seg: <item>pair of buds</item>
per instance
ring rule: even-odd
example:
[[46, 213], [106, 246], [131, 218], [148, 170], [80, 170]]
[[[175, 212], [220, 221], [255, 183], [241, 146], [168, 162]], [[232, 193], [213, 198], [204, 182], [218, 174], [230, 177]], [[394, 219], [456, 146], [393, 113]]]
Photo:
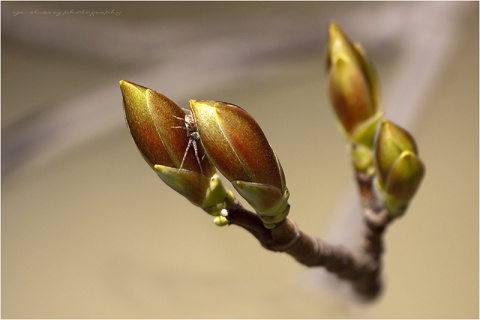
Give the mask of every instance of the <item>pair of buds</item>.
[[386, 119], [379, 107], [379, 95], [378, 80], [372, 65], [368, 61], [362, 47], [358, 44], [353, 44], [335, 23], [330, 23], [328, 30], [329, 34], [327, 64], [329, 76], [329, 87], [330, 99], [342, 131], [353, 146], [354, 165], [357, 170], [366, 172], [375, 175], [375, 187], [385, 202], [390, 213], [395, 216], [403, 213], [416, 192], [423, 178], [425, 171], [425, 167], [418, 155], [418, 149], [412, 136], [406, 130]]
[[160, 93], [136, 84], [122, 80], [120, 86], [122, 92], [126, 119], [132, 136], [145, 160], [156, 172], [165, 183], [185, 197], [192, 203], [212, 215], [217, 217], [214, 221], [219, 225], [228, 224], [227, 218], [221, 215], [222, 210], [236, 202], [231, 191], [226, 190], [216, 172], [216, 168], [230, 181], [241, 196], [254, 208], [266, 227], [271, 228], [285, 219], [289, 211], [288, 199], [289, 195], [281, 165], [260, 127], [248, 113], [235, 105], [214, 101], [190, 100], [191, 115], [187, 115], [178, 105]]

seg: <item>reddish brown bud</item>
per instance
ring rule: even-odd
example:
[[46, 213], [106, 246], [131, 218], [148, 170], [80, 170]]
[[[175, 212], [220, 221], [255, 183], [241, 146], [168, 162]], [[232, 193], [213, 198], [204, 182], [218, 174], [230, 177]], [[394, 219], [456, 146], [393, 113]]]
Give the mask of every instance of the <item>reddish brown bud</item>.
[[359, 45], [354, 45], [335, 23], [329, 23], [329, 33], [327, 67], [329, 74], [329, 92], [332, 105], [338, 119], [348, 137], [355, 142], [364, 144], [371, 147], [373, 143], [374, 130], [379, 118], [378, 101], [378, 85], [375, 73], [373, 68], [367, 60], [362, 49]]
[[[202, 146], [197, 137], [193, 135], [195, 128], [187, 127], [192, 123], [186, 123], [186, 113], [172, 101], [163, 95], [147, 88], [122, 80], [120, 86], [123, 96], [125, 115], [132, 137], [145, 160], [156, 172], [164, 182], [196, 205], [200, 206], [208, 211], [209, 207], [223, 201], [226, 194], [225, 190], [215, 175], [215, 169], [209, 161]], [[213, 200], [212, 194], [216, 195]], [[212, 188], [218, 191], [213, 192]], [[216, 184], [212, 184], [213, 179]]]
[[278, 159], [257, 122], [244, 110], [237, 106], [223, 102], [211, 101], [202, 101], [190, 100], [191, 108], [196, 120], [201, 139], [209, 157], [214, 164], [234, 186], [237, 190], [255, 209], [265, 223], [277, 223], [285, 218], [288, 206], [288, 192], [283, 171]]

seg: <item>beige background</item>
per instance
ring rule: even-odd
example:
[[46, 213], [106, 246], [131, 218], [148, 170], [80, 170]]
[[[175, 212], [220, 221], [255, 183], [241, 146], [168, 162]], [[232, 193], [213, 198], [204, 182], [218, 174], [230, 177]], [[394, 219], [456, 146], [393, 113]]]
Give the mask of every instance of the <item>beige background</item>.
[[[477, 2], [320, 3], [46, 3], [2, 2], [2, 284], [2, 317], [11, 318], [164, 318], [168, 317], [277, 318], [478, 318], [478, 86], [478, 6]], [[427, 168], [425, 180], [407, 215], [387, 230], [385, 264], [386, 292], [377, 302], [366, 306], [353, 301], [348, 289], [321, 271], [306, 269], [287, 256], [264, 251], [253, 237], [237, 227], [215, 228], [211, 218], [166, 187], [141, 159], [124, 123], [118, 80], [127, 79], [160, 91], [185, 108], [190, 98], [223, 100], [242, 106], [257, 119], [282, 161], [291, 195], [291, 216], [303, 230], [336, 243], [354, 244], [360, 230], [349, 161], [341, 135], [336, 129], [326, 94], [324, 63], [326, 24], [334, 18], [354, 40], [361, 41], [375, 64], [381, 80], [382, 104], [388, 117], [414, 133]], [[91, 15], [82, 10], [112, 12], [119, 15]]]

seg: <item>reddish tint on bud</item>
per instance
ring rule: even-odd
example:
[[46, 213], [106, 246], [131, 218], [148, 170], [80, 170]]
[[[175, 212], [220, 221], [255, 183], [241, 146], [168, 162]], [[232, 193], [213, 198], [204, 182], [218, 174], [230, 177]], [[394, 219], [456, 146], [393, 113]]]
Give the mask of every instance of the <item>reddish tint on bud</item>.
[[123, 97], [123, 104], [127, 123], [134, 141], [145, 160], [153, 170], [154, 164], [163, 164], [169, 166], [175, 166], [167, 151], [154, 123], [147, 103], [147, 88], [123, 80], [119, 82]]
[[[189, 142], [189, 137], [185, 128], [185, 112], [172, 101], [165, 96], [153, 90], [122, 80], [120, 84], [124, 100], [124, 107], [127, 123], [130, 129], [131, 134], [137, 146], [147, 162], [152, 168], [157, 164], [179, 169]], [[200, 169], [195, 153], [195, 149], [191, 146], [188, 151], [181, 169], [193, 171], [209, 176], [213, 175], [215, 171], [206, 158], [201, 162], [203, 168]], [[200, 159], [204, 155], [204, 151], [200, 143], [197, 144]]]
[[234, 186], [241, 195], [253, 206], [264, 222], [275, 223], [279, 222], [286, 217], [288, 193], [282, 168], [278, 159], [257, 122], [243, 109], [232, 104], [214, 101], [201, 101], [191, 100], [190, 103], [192, 111], [195, 117], [200, 137], [209, 157], [214, 164]]
[[328, 49], [327, 66], [329, 74], [329, 90], [331, 102], [336, 115], [347, 135], [356, 142], [365, 144], [371, 147], [376, 123], [372, 124], [373, 119], [378, 120], [378, 86], [376, 76], [373, 68], [366, 59], [362, 49], [359, 45], [354, 45], [337, 25], [332, 22], [328, 28]]
[[207, 157], [204, 157], [205, 151], [199, 142], [195, 141], [197, 156], [191, 140], [187, 134], [184, 111], [164, 95], [139, 85], [122, 80], [120, 86], [123, 97], [125, 115], [132, 137], [145, 160], [156, 172], [164, 182], [196, 205], [205, 208], [207, 203], [213, 205], [216, 200], [208, 199], [207, 194], [211, 185], [211, 179], [215, 173], [215, 169], [210, 163]]
[[196, 119], [199, 132], [203, 143], [216, 167], [231, 181], [239, 180], [273, 185], [281, 190], [285, 190], [285, 180], [282, 169], [277, 158], [260, 127], [252, 117], [243, 109], [232, 104], [213, 101], [201, 101], [191, 100], [191, 107]]

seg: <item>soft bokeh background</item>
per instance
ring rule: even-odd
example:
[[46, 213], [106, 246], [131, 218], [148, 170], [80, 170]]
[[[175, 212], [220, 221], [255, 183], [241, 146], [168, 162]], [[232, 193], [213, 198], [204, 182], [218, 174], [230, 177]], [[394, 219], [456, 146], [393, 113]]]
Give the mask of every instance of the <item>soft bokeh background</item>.
[[[478, 318], [478, 69], [478, 2], [280, 2], [193, 3], [177, 2], [2, 2], [2, 239], [2, 316], [8, 318], [163, 318], [167, 317], [276, 318]], [[361, 232], [355, 191], [344, 141], [337, 130], [327, 97], [324, 66], [327, 23], [334, 18], [352, 38], [363, 43], [381, 78], [382, 101], [387, 117], [414, 133], [427, 168], [427, 176], [407, 215], [387, 231], [385, 263], [386, 291], [373, 305], [357, 304], [346, 287], [321, 270], [304, 268], [287, 255], [264, 251], [252, 236], [236, 227], [217, 228], [210, 217], [167, 188], [141, 159], [125, 125], [118, 82], [122, 78], [156, 89], [186, 108], [189, 98], [223, 100], [242, 106], [257, 119], [282, 162], [291, 194], [291, 216], [303, 230], [332, 242], [354, 245]]]

